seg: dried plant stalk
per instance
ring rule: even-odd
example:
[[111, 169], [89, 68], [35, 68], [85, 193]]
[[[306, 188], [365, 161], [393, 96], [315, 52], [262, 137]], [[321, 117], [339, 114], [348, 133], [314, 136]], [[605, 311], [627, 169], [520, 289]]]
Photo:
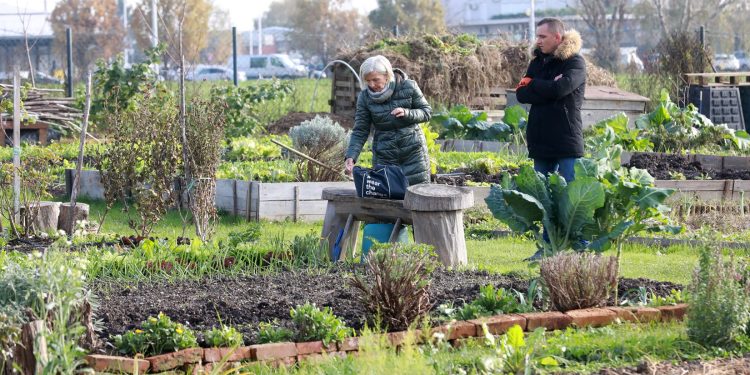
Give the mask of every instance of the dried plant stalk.
[[618, 267], [616, 257], [612, 256], [605, 257], [600, 255], [588, 253], [562, 253], [542, 260], [540, 266], [540, 273], [545, 285], [549, 291], [550, 300], [555, 308], [561, 311], [604, 306], [607, 302], [610, 292], [616, 287]]

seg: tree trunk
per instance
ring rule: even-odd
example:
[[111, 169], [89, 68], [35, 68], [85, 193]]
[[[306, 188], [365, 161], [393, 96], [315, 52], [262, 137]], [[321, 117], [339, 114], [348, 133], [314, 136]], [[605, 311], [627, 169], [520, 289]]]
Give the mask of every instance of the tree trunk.
[[[44, 334], [46, 327], [45, 322], [41, 320], [37, 320], [23, 325], [21, 333], [21, 342], [16, 344], [14, 351], [14, 358], [15, 365], [19, 366], [22, 374], [42, 374], [45, 366], [48, 360], [46, 340]], [[15, 370], [11, 370], [13, 374], [20, 373]], [[38, 352], [38, 358], [34, 355]], [[6, 374], [8, 369], [6, 364]]]
[[43, 201], [36, 205], [32, 206], [30, 210], [25, 207], [21, 207], [20, 214], [22, 221], [22, 226], [26, 228], [29, 227], [33, 227], [34, 232], [42, 232], [57, 231], [58, 227], [58, 219], [60, 211], [60, 202], [51, 202]]
[[69, 203], [62, 203], [60, 206], [60, 211], [58, 223], [58, 229], [64, 230], [67, 234], [71, 234], [75, 229], [75, 225], [76, 221], [84, 220], [88, 220], [89, 214], [89, 204], [77, 203], [74, 207]]

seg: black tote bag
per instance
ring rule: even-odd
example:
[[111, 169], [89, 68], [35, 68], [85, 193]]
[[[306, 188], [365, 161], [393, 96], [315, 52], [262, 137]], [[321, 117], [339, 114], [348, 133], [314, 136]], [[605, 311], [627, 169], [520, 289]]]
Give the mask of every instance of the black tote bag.
[[408, 182], [403, 172], [399, 166], [389, 165], [374, 165], [373, 168], [365, 168], [357, 166], [353, 167], [353, 177], [355, 184], [356, 192], [358, 197], [386, 199], [403, 200], [408, 186]]

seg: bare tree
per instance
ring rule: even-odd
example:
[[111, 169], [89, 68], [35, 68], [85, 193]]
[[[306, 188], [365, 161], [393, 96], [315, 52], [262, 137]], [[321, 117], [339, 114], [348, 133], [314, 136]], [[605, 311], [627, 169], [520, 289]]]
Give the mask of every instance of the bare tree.
[[591, 29], [595, 38], [594, 43], [594, 58], [597, 64], [608, 69], [613, 70], [617, 68], [620, 44], [622, 37], [622, 28], [625, 17], [628, 12], [627, 6], [629, 2], [628, 0], [578, 0], [580, 15]]
[[704, 24], [711, 24], [724, 12], [747, 5], [748, 0], [702, 0], [698, 1], [692, 0], [648, 0], [647, 3], [651, 8], [661, 31], [662, 37], [669, 37], [678, 33], [685, 33], [694, 31], [697, 27], [699, 23]]

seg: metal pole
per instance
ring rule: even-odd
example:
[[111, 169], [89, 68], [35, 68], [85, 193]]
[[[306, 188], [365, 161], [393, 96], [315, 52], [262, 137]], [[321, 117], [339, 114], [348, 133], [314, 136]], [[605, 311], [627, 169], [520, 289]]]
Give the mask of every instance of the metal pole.
[[20, 141], [20, 121], [21, 117], [20, 86], [20, 77], [19, 66], [14, 66], [13, 91], [13, 163], [14, 167], [13, 174], [13, 202], [14, 212], [13, 214], [16, 225], [20, 223], [20, 178], [19, 174], [20, 168], [20, 156], [21, 152]]
[[258, 20], [258, 55], [262, 55], [263, 53], [263, 44], [262, 21], [262, 17], [259, 17]]
[[[151, 7], [152, 11], [151, 24], [152, 33], [151, 37], [152, 47], [155, 48], [158, 46], [158, 17], [157, 0], [151, 0]], [[160, 68], [158, 64], [153, 64], [153, 70], [158, 77]]]
[[535, 0], [530, 0], [530, 16], [529, 31], [530, 29], [529, 36], [529, 41], [533, 43], [535, 36], [536, 23], [535, 16]]
[[237, 31], [235, 26], [233, 26], [232, 29], [232, 46], [233, 50], [232, 54], [233, 58], [232, 57], [233, 65], [233, 82], [236, 87], [238, 86], [238, 82], [237, 61]]
[[701, 53], [699, 63], [700, 61], [700, 66], [701, 72], [704, 72], [705, 68], [704, 56], [705, 52], [705, 26], [701, 25], [699, 29], [699, 38], [701, 49]]
[[127, 40], [128, 22], [128, 18], [126, 1], [123, 0], [122, 4], [123, 24], [123, 29], [125, 30], [126, 34], [124, 39], [125, 39], [123, 55], [125, 65], [127, 66], [129, 64], [128, 47]]
[[73, 72], [72, 49], [72, 30], [68, 27], [66, 30], [67, 57], [67, 84], [66, 91], [67, 89], [66, 95], [69, 97], [73, 97]]

